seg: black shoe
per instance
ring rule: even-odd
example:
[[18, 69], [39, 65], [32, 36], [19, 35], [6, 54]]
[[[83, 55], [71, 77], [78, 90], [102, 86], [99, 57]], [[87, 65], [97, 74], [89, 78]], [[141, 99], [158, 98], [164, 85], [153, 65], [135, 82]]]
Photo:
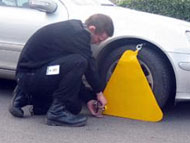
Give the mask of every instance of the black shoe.
[[73, 126], [77, 127], [86, 125], [87, 121], [87, 117], [83, 115], [75, 115], [70, 112], [64, 108], [66, 107], [59, 102], [60, 101], [54, 100], [50, 108], [47, 113], [47, 123], [48, 125], [59, 126]]
[[29, 105], [29, 97], [26, 96], [28, 95], [25, 95], [19, 87], [18, 85], [17, 85], [13, 92], [13, 97], [11, 101], [10, 108], [9, 106], [9, 111], [13, 116], [18, 117], [22, 117], [24, 116], [24, 112], [21, 108], [27, 105]]

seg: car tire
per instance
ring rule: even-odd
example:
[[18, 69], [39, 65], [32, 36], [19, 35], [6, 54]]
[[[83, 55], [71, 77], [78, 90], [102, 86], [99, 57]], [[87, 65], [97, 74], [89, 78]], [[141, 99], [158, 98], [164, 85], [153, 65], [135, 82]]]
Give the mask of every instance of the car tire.
[[[152, 89], [156, 99], [160, 107], [163, 108], [166, 104], [173, 89], [172, 80], [171, 66], [168, 66], [166, 59], [164, 56], [151, 47], [144, 47], [139, 51], [138, 56], [137, 56], [142, 68], [145, 75]], [[100, 69], [100, 72], [105, 84], [109, 79], [119, 59], [124, 52], [124, 51], [129, 50], [136, 50], [136, 45], [129, 45], [122, 47], [118, 48], [110, 53], [104, 61]]]

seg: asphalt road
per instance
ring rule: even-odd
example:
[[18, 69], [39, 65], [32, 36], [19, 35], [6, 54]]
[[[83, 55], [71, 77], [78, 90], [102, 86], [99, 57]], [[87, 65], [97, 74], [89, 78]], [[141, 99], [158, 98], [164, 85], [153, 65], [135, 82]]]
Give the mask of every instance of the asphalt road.
[[25, 108], [26, 114], [25, 118], [21, 119], [15, 118], [10, 115], [8, 111], [8, 107], [10, 102], [11, 97], [11, 93], [15, 85], [14, 82], [4, 80], [0, 80], [0, 143], [162, 143], [190, 143], [190, 102], [182, 103], [178, 103], [174, 108], [169, 110], [164, 113], [164, 119], [160, 122], [154, 123], [150, 122], [146, 122], [128, 119], [106, 116], [102, 119], [95, 118], [90, 116], [87, 110], [83, 110], [83, 113], [89, 115], [88, 125], [84, 127], [63, 127], [47, 126], [45, 123], [45, 116], [30, 116], [29, 111], [27, 113], [28, 107]]

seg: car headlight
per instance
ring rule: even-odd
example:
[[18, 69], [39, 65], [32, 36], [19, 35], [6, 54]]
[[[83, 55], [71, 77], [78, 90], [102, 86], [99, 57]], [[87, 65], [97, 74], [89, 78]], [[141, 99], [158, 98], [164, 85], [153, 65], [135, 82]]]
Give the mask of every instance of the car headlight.
[[190, 43], [190, 30], [187, 30], [185, 33], [188, 40]]

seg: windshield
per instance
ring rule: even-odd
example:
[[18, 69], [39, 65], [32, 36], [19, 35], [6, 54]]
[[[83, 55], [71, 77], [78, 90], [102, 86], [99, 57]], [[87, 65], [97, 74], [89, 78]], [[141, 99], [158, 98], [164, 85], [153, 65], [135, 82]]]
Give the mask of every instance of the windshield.
[[108, 0], [73, 0], [71, 1], [77, 5], [102, 5], [113, 6], [114, 4]]

